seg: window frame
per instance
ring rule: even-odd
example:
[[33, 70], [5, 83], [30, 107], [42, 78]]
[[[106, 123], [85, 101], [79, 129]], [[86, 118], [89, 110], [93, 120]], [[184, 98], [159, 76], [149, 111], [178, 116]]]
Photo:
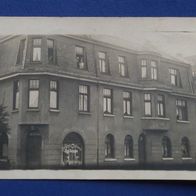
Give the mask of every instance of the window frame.
[[[57, 54], [55, 53], [57, 52], [56, 49], [56, 41], [53, 39], [49, 38], [48, 37], [46, 41], [47, 51], [47, 60], [49, 65], [56, 65]], [[49, 59], [49, 50], [48, 41], [52, 41], [53, 43], [53, 49], [52, 47], [53, 51], [53, 61], [50, 62]]]
[[[157, 107], [157, 116], [160, 117], [164, 118], [166, 116], [165, 105], [165, 96], [161, 94], [158, 94], [157, 97], [157, 105], [156, 103]], [[160, 105], [161, 103], [163, 106], [163, 114], [159, 114], [160, 110], [161, 112]], [[162, 97], [162, 101], [159, 100], [159, 97]]]
[[[132, 116], [133, 115], [132, 112], [132, 92], [128, 91], [123, 91], [123, 115], [126, 116]], [[130, 109], [130, 113], [129, 115], [127, 109], [128, 111], [128, 101], [130, 105], [129, 111]], [[125, 98], [124, 93], [128, 93], [129, 95], [129, 97], [126, 97]]]
[[[148, 77], [147, 74], [148, 76], [147, 70], [147, 66], [148, 62], [147, 59], [141, 59], [140, 61], [140, 65], [141, 75], [140, 75], [142, 80], [148, 79], [146, 78]], [[145, 77], [143, 77], [143, 68], [145, 68]], [[145, 62], [147, 63], [142, 63]]]
[[[90, 86], [88, 85], [83, 84], [79, 84], [78, 89], [78, 105], [79, 103], [78, 107], [78, 111], [81, 112], [90, 112]], [[87, 93], [81, 92], [80, 91], [80, 86], [86, 87], [87, 89]], [[87, 98], [87, 102], [86, 107], [87, 105], [87, 110], [84, 110], [84, 107], [85, 103], [84, 105], [85, 98], [84, 100], [85, 95]], [[80, 109], [80, 96], [84, 97], [83, 98], [82, 109]]]
[[[181, 140], [181, 148], [182, 158], [190, 158], [191, 156], [190, 150], [191, 152], [190, 146], [190, 142], [188, 138], [187, 137], [183, 137]], [[183, 152], [183, 146], [182, 148], [183, 144], [185, 146], [187, 147], [185, 147], [187, 152], [185, 152], [187, 153]]]
[[[131, 135], [126, 135], [124, 141], [124, 159], [131, 158], [133, 159], [134, 157], [134, 144], [133, 139]], [[130, 150], [127, 150], [128, 149]]]
[[[103, 112], [105, 114], [113, 114], [113, 89], [107, 88], [103, 88]], [[108, 111], [108, 101], [110, 98], [110, 103], [111, 105], [110, 104], [111, 110], [111, 112]], [[110, 95], [106, 95], [104, 94], [104, 90], [109, 90], [110, 91]], [[104, 111], [104, 106], [106, 109], [106, 111]], [[104, 103], [106, 103], [106, 107], [104, 104]], [[107, 101], [104, 101], [105, 100]]]
[[[75, 56], [76, 60], [77, 68], [81, 70], [88, 70], [87, 59], [87, 57], [86, 48], [82, 46], [76, 45], [75, 48]], [[78, 56], [83, 58], [84, 67], [82, 69], [80, 66], [77, 58]], [[77, 48], [81, 48], [83, 52], [83, 54], [81, 55], [77, 53]]]
[[[19, 80], [15, 80], [13, 83], [13, 110], [19, 110], [20, 98], [20, 90], [19, 89], [20, 85]], [[18, 94], [18, 99], [17, 96], [17, 92]], [[18, 100], [18, 105], [17, 102], [17, 98]]]
[[[98, 52], [98, 57], [99, 71], [101, 74], [109, 74], [110, 72], [109, 61], [108, 57], [107, 52], [101, 51]], [[105, 73], [102, 68], [103, 68], [103, 62], [105, 62]], [[101, 58], [100, 55], [101, 53], [105, 55], [105, 58]]]
[[[157, 61], [153, 60], [151, 60], [150, 63], [150, 73], [151, 77], [150, 75], [151, 80], [158, 80], [158, 65]], [[152, 64], [153, 62], [154, 64], [155, 65]]]
[[[150, 93], [144, 93], [144, 116], [149, 117], [153, 116], [152, 115], [152, 94]], [[150, 114], [146, 114], [146, 103], [150, 103]], [[148, 100], [145, 99], [145, 95], [148, 95], [146, 94], [150, 95], [150, 99]]]
[[[40, 92], [39, 93], [40, 89], [40, 80], [39, 79], [29, 79], [28, 82], [28, 109], [38, 109], [39, 108], [39, 104]], [[37, 102], [37, 106], [35, 107], [31, 107], [30, 104], [30, 92], [33, 91], [38, 91], [38, 95], [37, 100], [38, 98]], [[30, 81], [34, 81], [32, 80], [36, 81], [37, 80], [38, 82], [38, 88], [30, 88]]]
[[[170, 80], [170, 85], [177, 87], [183, 88], [182, 87], [181, 75], [179, 70], [180, 69], [178, 69], [171, 67], [169, 68]], [[175, 84], [172, 83], [172, 75], [174, 78]], [[174, 73], [171, 72], [174, 71]]]
[[[121, 77], [128, 77], [128, 67], [127, 66], [126, 57], [124, 56], [119, 55], [118, 58], [119, 73]], [[122, 65], [124, 68], [124, 76], [122, 73]], [[122, 61], [121, 63], [120, 58], [124, 60]]]
[[[34, 63], [41, 63], [42, 61], [42, 47], [43, 41], [41, 37], [34, 37], [33, 39], [32, 37], [32, 41], [31, 52], [32, 50], [31, 55], [31, 62]], [[33, 60], [34, 50], [34, 48], [40, 48], [40, 60], [37, 61]], [[40, 45], [34, 45], [34, 40], [36, 40], [37, 39], [41, 40], [41, 41]]]
[[107, 134], [105, 137], [105, 159], [114, 159], [115, 157], [115, 140], [114, 135], [110, 134]]
[[[176, 100], [176, 119], [180, 121], [188, 121], [188, 109], [187, 100], [178, 98]], [[180, 118], [179, 113], [181, 113], [182, 117], [183, 118]], [[181, 102], [181, 104], [178, 103]], [[184, 105], [183, 103], [184, 101]]]
[[[59, 108], [59, 84], [58, 80], [50, 80], [49, 83], [49, 92], [50, 96], [49, 105], [50, 110], [58, 110]], [[55, 107], [51, 107], [51, 92], [55, 92], [56, 94], [56, 109]], [[56, 89], [52, 88], [51, 86], [51, 82], [56, 82]]]
[[162, 147], [162, 158], [172, 158], [172, 144], [170, 138], [168, 136], [164, 136], [162, 139], [161, 143]]

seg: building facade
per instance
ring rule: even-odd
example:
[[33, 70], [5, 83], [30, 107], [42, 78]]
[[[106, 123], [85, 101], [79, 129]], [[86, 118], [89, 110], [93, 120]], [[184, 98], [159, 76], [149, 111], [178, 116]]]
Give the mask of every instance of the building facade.
[[0, 142], [0, 161], [9, 160], [10, 168], [67, 168], [71, 167], [98, 168], [128, 168], [140, 166], [143, 168], [147, 165], [164, 167], [173, 165], [186, 166], [196, 164], [196, 136], [195, 132], [196, 122], [196, 103], [195, 86], [190, 65], [165, 57], [158, 53], [145, 51], [135, 51], [88, 38], [84, 36], [42, 35], [19, 35], [3, 37], [0, 44], [0, 102], [6, 107], [9, 114], [9, 124], [10, 130], [7, 135], [1, 135]]

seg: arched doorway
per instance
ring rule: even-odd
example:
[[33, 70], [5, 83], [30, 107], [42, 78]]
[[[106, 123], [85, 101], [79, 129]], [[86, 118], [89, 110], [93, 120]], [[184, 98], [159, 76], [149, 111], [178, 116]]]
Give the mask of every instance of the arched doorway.
[[84, 143], [82, 137], [78, 134], [74, 132], [71, 132], [73, 133], [69, 133], [64, 139], [63, 144], [63, 151], [62, 149], [63, 157], [63, 165], [68, 166], [80, 166], [84, 165]]
[[26, 142], [26, 162], [27, 168], [35, 169], [36, 168], [40, 168], [41, 164], [41, 152], [42, 138], [40, 132], [41, 131], [35, 130], [34, 131], [30, 131], [27, 133]]
[[139, 137], [138, 144], [138, 148], [139, 158], [139, 162], [142, 163], [140, 164], [145, 163], [146, 159], [146, 138], [145, 134], [141, 134]]

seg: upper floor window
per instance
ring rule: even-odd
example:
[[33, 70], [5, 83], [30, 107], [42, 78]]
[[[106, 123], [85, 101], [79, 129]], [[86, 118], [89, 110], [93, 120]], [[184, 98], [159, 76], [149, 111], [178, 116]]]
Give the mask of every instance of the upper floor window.
[[53, 109], [58, 109], [58, 82], [56, 81], [50, 81], [50, 108]]
[[126, 76], [127, 74], [126, 65], [125, 61], [125, 57], [121, 56], [118, 56], [119, 70], [120, 75], [122, 76]]
[[33, 39], [33, 47], [32, 45], [33, 49], [32, 56], [32, 60], [35, 62], [40, 62], [41, 60], [41, 46], [42, 40], [38, 38], [34, 38], [36, 39]]
[[186, 121], [188, 120], [187, 107], [187, 102], [185, 100], [177, 99], [176, 102], [176, 116], [177, 120], [181, 120]]
[[99, 52], [98, 55], [99, 60], [99, 64], [100, 72], [103, 73], [108, 73], [109, 71], [109, 67], [106, 57], [106, 53], [104, 52]]
[[147, 60], [141, 60], [141, 78], [143, 79], [147, 78]]
[[103, 89], [103, 97], [104, 95], [103, 100], [103, 109], [104, 113], [108, 114], [112, 114], [112, 90], [110, 89]]
[[13, 92], [13, 109], [15, 110], [19, 109], [19, 81], [14, 81]]
[[24, 39], [20, 41], [18, 53], [17, 58], [17, 60], [16, 64], [21, 65], [23, 64], [25, 56], [25, 45], [26, 39]]
[[172, 150], [171, 143], [170, 139], [166, 136], [164, 136], [162, 140], [162, 157], [164, 158], [168, 158], [172, 157]]
[[180, 74], [179, 70], [172, 68], [169, 69], [170, 77], [170, 83], [175, 86], [182, 87]]
[[76, 49], [76, 55], [77, 67], [80, 69], [87, 69], [87, 65], [86, 58], [85, 49], [82, 47], [76, 46], [75, 51]]
[[89, 98], [90, 100], [89, 91], [89, 86], [83, 85], [79, 85], [79, 111], [86, 112], [90, 111], [89, 110]]
[[189, 141], [187, 137], [183, 137], [181, 141], [181, 146], [182, 156], [183, 158], [190, 157], [190, 146]]
[[39, 80], [30, 80], [29, 83], [29, 105], [28, 103], [29, 108], [38, 108], [39, 98]]
[[124, 143], [124, 157], [127, 158], [133, 158], [133, 140], [131, 136], [129, 135], [128, 134], [125, 138]]
[[150, 63], [151, 69], [151, 79], [153, 80], [157, 80], [157, 62], [155, 61], [151, 61], [151, 65]]
[[105, 158], [114, 158], [115, 157], [115, 153], [114, 144], [115, 144], [114, 137], [112, 134], [108, 134], [105, 139]]
[[158, 95], [157, 98], [157, 113], [159, 117], [164, 117], [165, 115], [165, 103], [164, 96], [162, 95]]
[[47, 39], [47, 43], [48, 57], [48, 63], [51, 64], [55, 64], [56, 57], [55, 53], [54, 40], [50, 39]]
[[130, 115], [128, 116], [132, 115], [132, 94], [129, 92], [123, 92], [123, 111], [124, 115]]
[[152, 115], [151, 106], [152, 102], [151, 98], [151, 94], [147, 93], [145, 93], [144, 96], [144, 112], [145, 116], [151, 116]]

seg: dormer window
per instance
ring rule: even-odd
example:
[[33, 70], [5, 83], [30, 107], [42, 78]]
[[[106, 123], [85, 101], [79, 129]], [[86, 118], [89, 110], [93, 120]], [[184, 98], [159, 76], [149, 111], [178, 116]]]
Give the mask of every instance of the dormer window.
[[100, 72], [103, 73], [109, 73], [109, 66], [107, 60], [107, 56], [105, 52], [99, 52], [98, 55], [99, 60], [99, 64]]
[[77, 67], [80, 69], [87, 69], [87, 65], [86, 61], [85, 50], [83, 47], [78, 46], [77, 45], [75, 49], [76, 51], [76, 55]]
[[33, 44], [32, 49], [33, 47], [32, 52], [33, 50], [32, 55], [32, 61], [35, 62], [40, 62], [41, 60], [41, 44], [42, 40], [38, 38], [34, 38], [36, 39], [33, 39]]
[[19, 65], [22, 65], [24, 61], [25, 53], [25, 44], [26, 40], [24, 39], [20, 41], [18, 53], [17, 59], [17, 63], [15, 64]]
[[119, 70], [120, 75], [124, 77], [127, 76], [127, 72], [126, 68], [125, 57], [122, 56], [118, 56]]
[[141, 60], [141, 77], [142, 79], [146, 79], [147, 77], [147, 60], [143, 60], [145, 59]]
[[51, 64], [55, 64], [56, 58], [55, 53], [54, 40], [50, 39], [47, 39], [47, 44], [48, 58], [48, 63]]
[[179, 70], [172, 68], [170, 68], [169, 71], [170, 77], [170, 81], [171, 85], [179, 87], [182, 87], [181, 79]]
[[157, 62], [156, 61], [152, 61], [150, 62], [151, 70], [151, 79], [153, 80], [157, 80]]

